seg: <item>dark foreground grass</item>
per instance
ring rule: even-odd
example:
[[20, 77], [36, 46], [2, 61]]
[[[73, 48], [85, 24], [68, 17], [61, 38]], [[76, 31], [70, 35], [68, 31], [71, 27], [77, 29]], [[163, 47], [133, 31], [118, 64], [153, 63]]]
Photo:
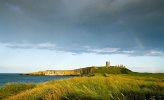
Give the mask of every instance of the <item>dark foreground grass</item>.
[[151, 77], [146, 76], [146, 77], [143, 76], [141, 77], [137, 75], [125, 75], [119, 74], [121, 75], [106, 75], [106, 77], [102, 76], [84, 77], [77, 77], [63, 80], [53, 81], [49, 81], [44, 83], [36, 84], [8, 84], [2, 88], [0, 89], [0, 93], [1, 99], [14, 100], [164, 100], [164, 84], [163, 80], [161, 76], [159, 78], [155, 75], [156, 77], [151, 76]]
[[0, 88], [0, 99], [4, 99], [9, 96], [12, 96], [26, 90], [34, 88], [36, 85], [34, 84], [29, 84], [31, 83], [27, 84], [13, 83], [9, 83], [7, 84], [3, 87]]

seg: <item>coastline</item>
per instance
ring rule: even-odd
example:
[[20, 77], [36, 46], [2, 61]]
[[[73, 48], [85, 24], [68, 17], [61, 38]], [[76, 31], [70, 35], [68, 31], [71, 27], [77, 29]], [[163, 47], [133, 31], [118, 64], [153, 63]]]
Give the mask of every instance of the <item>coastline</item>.
[[11, 100], [24, 99], [29, 100], [33, 99], [35, 100], [39, 99], [50, 100], [64, 100], [62, 99], [70, 100], [74, 99], [75, 100], [111, 100], [116, 99], [125, 100], [133, 100], [133, 98], [139, 98], [140, 100], [145, 99], [157, 99], [162, 100], [164, 97], [164, 84], [163, 82], [164, 78], [164, 74], [152, 74], [149, 76], [150, 74], [143, 74], [145, 75], [141, 74], [140, 75], [139, 77], [138, 74], [134, 74], [133, 76], [129, 74], [107, 74], [107, 76], [101, 75], [89, 77], [76, 77], [60, 80], [52, 80], [40, 83], [33, 84], [29, 83], [17, 84], [10, 84], [6, 85], [1, 89], [0, 90], [0, 99], [6, 98], [7, 100]]

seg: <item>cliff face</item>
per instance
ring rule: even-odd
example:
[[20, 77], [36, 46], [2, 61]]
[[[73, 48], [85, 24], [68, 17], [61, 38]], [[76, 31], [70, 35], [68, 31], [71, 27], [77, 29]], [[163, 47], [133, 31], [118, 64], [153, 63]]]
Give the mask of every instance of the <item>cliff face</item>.
[[74, 73], [74, 71], [72, 70], [48, 70], [43, 72], [45, 76], [46, 75], [73, 75]]
[[83, 68], [72, 70], [50, 70], [35, 72], [31, 73], [27, 73], [27, 75], [84, 75], [89, 74], [94, 72], [94, 67], [85, 67], [87, 68]]
[[115, 66], [107, 67], [104, 66], [100, 67], [89, 67], [83, 68], [72, 70], [49, 70], [36, 72], [25, 74], [28, 75], [77, 75], [75, 76], [80, 75], [93, 75], [95, 73], [106, 74], [104, 73], [111, 74], [127, 74], [132, 72], [132, 71], [124, 67]]

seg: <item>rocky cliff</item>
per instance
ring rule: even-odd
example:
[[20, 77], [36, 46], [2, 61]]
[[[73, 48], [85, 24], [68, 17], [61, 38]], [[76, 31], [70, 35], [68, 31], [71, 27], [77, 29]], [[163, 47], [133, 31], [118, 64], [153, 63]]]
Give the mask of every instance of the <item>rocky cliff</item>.
[[30, 73], [26, 73], [26, 75], [76, 75], [74, 76], [81, 75], [92, 75], [96, 73], [106, 74], [104, 73], [111, 74], [127, 74], [133, 72], [125, 67], [116, 66], [112, 66], [108, 67], [104, 66], [99, 67], [101, 66], [97, 67], [90, 67], [82, 68], [71, 70], [50, 70], [35, 72]]

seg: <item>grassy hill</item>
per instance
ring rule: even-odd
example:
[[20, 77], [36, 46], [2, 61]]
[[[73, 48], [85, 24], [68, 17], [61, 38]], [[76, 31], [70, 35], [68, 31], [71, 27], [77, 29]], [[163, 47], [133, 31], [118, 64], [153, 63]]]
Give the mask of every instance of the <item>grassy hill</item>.
[[[58, 75], [77, 75], [73, 78], [61, 80], [54, 80], [46, 82], [34, 84], [32, 83], [26, 84], [28, 83], [21, 84], [15, 83], [11, 83], [7, 84], [3, 87], [0, 87], [0, 99], [5, 100], [164, 100], [164, 74], [160, 73], [156, 74], [150, 73], [139, 73], [133, 72], [127, 68], [122, 66], [112, 66], [108, 67], [102, 66], [91, 66], [93, 67], [89, 67], [72, 70], [54, 70], [42, 71], [31, 73], [29, 74], [32, 75], [55, 75], [53, 74]], [[79, 76], [84, 76], [82, 77]], [[89, 77], [86, 76], [91, 76]]]
[[28, 75], [68, 75], [83, 76], [88, 76], [98, 74], [128, 74], [133, 72], [125, 67], [113, 66], [107, 67], [103, 66], [99, 67], [101, 66], [91, 66], [93, 67], [88, 67], [82, 68], [71, 70], [49, 70], [36, 72], [30, 73], [25, 74]]
[[[131, 74], [109, 74], [108, 77], [101, 76], [101, 74], [98, 75], [100, 76], [86, 77], [76, 77], [68, 79], [62, 80], [50, 81], [42, 83], [34, 84], [18, 84], [14, 83], [5, 85], [5, 86], [0, 88], [0, 99], [5, 100], [164, 100], [164, 74], [138, 74], [140, 73], [134, 74], [134, 72], [131, 76]], [[99, 69], [100, 73], [105, 69]]]
[[96, 69], [94, 73], [97, 73], [106, 74], [104, 73], [109, 74], [128, 74], [133, 72], [125, 67], [119, 67], [113, 66], [106, 68], [105, 66], [103, 67], [98, 67], [94, 69]]

